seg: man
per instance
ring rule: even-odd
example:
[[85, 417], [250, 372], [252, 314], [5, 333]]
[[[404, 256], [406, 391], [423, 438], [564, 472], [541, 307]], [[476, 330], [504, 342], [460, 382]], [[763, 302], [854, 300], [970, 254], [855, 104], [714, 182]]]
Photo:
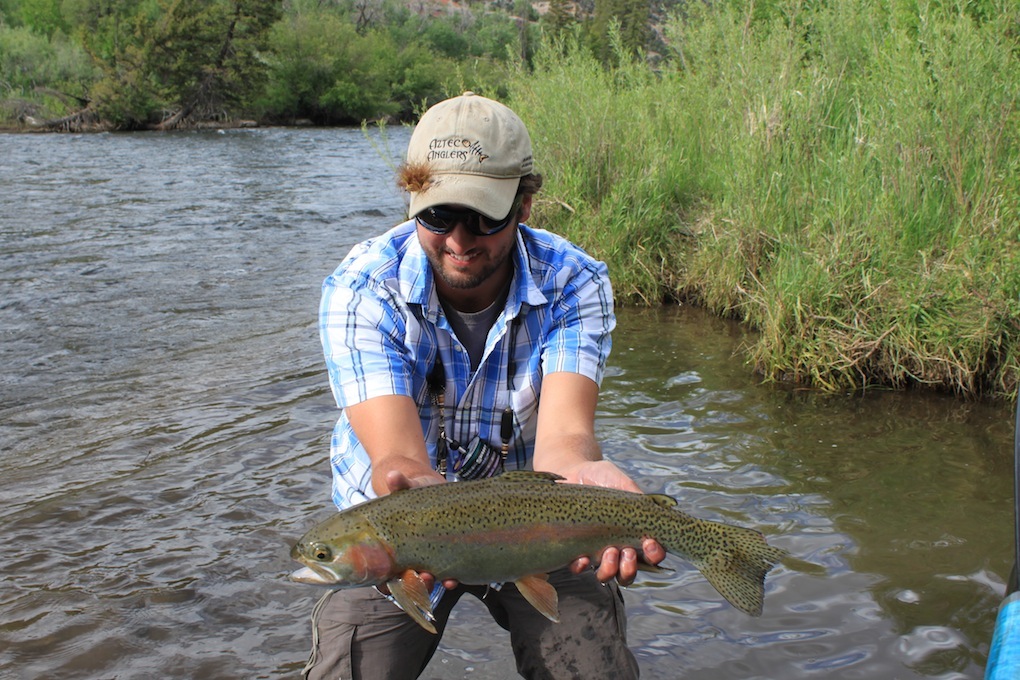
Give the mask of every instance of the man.
[[[605, 265], [558, 236], [524, 226], [543, 178], [534, 173], [530, 137], [520, 117], [498, 102], [468, 92], [428, 109], [414, 130], [399, 180], [410, 196], [409, 221], [355, 247], [324, 284], [320, 316], [320, 332], [333, 393], [342, 411], [332, 438], [333, 501], [341, 509], [393, 491], [524, 468], [557, 473], [570, 482], [640, 491], [633, 481], [601, 455], [594, 433], [594, 415], [615, 321], [612, 294]], [[438, 636], [423, 630], [382, 591], [367, 588], [327, 592], [313, 612], [313, 651], [304, 675], [310, 678], [416, 679], [436, 649], [453, 605], [466, 592], [481, 598], [499, 624], [509, 631], [518, 669], [527, 678], [636, 678], [637, 664], [626, 646], [623, 604], [614, 578], [626, 586], [635, 578], [638, 556], [633, 547], [604, 550], [596, 572], [586, 556], [549, 577], [559, 594], [560, 624], [552, 623], [525, 601], [512, 583], [479, 588], [448, 581], [432, 590]], [[655, 541], [646, 540], [641, 550], [655, 564], [666, 554]]]

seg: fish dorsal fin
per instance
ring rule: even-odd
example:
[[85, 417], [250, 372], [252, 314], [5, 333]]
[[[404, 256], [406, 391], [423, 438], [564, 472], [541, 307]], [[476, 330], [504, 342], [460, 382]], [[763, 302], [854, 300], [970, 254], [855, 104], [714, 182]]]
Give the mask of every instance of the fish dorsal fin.
[[507, 471], [498, 476], [496, 479], [508, 482], [522, 482], [526, 481], [535, 482], [545, 481], [550, 482], [555, 482], [566, 478], [554, 473], [525, 470], [514, 470]]
[[408, 569], [399, 577], [388, 582], [387, 585], [393, 597], [403, 610], [423, 628], [431, 633], [436, 634], [436, 629], [432, 622], [435, 620], [432, 610], [428, 591], [422, 578], [416, 571]]
[[525, 599], [547, 618], [554, 622], [559, 623], [558, 606], [558, 596], [554, 587], [548, 583], [548, 576], [544, 574], [536, 574], [523, 577], [515, 581], [516, 586]]
[[674, 508], [677, 504], [677, 500], [670, 496], [662, 494], [647, 494], [647, 497], [653, 500], [658, 505], [665, 508]]

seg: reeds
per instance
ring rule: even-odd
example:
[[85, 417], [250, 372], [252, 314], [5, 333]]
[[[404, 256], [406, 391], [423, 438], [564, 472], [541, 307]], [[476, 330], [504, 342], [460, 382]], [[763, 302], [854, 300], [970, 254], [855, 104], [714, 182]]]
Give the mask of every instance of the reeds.
[[548, 46], [537, 58], [534, 73], [519, 73], [512, 84], [513, 102], [533, 131], [539, 170], [547, 173], [546, 201], [536, 213], [545, 225], [570, 237], [609, 263], [619, 299], [657, 303], [665, 299], [693, 302], [744, 321], [761, 331], [747, 357], [766, 379], [796, 381], [831, 390], [922, 384], [968, 395], [1016, 393], [1020, 365], [1020, 8], [1005, 2], [974, 18], [971, 5], [914, 5], [876, 0], [850, 0], [841, 3], [777, 4], [771, 17], [754, 21], [723, 6], [691, 5], [691, 15], [671, 21], [667, 35], [674, 52], [654, 70], [630, 61], [608, 72], [576, 46]]

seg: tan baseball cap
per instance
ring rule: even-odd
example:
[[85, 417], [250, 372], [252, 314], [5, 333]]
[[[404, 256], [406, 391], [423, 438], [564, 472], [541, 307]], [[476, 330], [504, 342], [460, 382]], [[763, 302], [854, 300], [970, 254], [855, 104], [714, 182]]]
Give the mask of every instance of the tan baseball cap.
[[441, 102], [424, 112], [412, 134], [407, 151], [407, 163], [411, 165], [426, 164], [432, 173], [421, 191], [410, 192], [409, 215], [413, 216], [430, 207], [446, 204], [465, 206], [493, 219], [504, 218], [510, 211], [518, 189], [520, 178], [532, 172], [533, 161], [530, 137], [524, 123], [511, 109], [496, 101], [468, 92]]

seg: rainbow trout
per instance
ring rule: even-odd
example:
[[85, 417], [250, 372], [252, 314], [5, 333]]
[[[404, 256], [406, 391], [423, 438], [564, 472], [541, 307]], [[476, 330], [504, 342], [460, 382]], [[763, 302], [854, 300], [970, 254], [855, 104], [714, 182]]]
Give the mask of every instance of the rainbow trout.
[[294, 546], [290, 555], [305, 567], [290, 574], [293, 581], [343, 588], [386, 584], [401, 607], [428, 631], [435, 633], [427, 589], [418, 572], [430, 572], [438, 579], [454, 579], [467, 584], [514, 582], [523, 596], [550, 620], [558, 621], [556, 590], [546, 581], [546, 574], [584, 555], [596, 557], [608, 546], [640, 546], [643, 538], [654, 537], [668, 552], [692, 562], [727, 601], [752, 616], [761, 615], [765, 574], [787, 553], [768, 544], [758, 531], [695, 518], [675, 509], [676, 501], [667, 495], [646, 495], [592, 486], [556, 483], [562, 477], [548, 473], [513, 471], [494, 478], [428, 486], [395, 492], [342, 511], [311, 529]]

